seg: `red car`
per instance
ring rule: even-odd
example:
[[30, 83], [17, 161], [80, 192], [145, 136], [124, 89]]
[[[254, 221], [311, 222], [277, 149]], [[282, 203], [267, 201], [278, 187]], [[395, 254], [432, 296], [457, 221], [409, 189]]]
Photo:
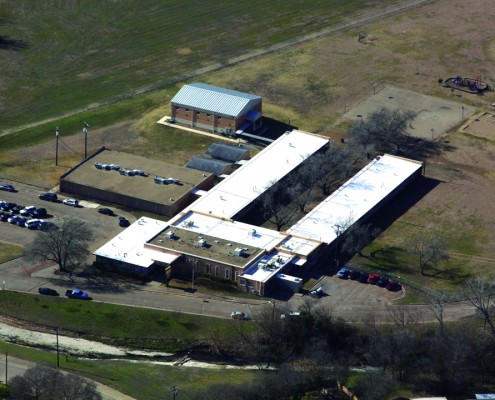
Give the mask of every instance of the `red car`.
[[380, 275], [375, 273], [370, 275], [369, 276], [367, 282], [370, 284], [376, 284], [379, 279], [380, 279]]

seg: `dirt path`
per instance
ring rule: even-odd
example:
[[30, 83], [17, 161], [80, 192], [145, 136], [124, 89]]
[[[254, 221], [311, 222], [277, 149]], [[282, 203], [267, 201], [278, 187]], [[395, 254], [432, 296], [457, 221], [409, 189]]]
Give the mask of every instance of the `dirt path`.
[[198, 76], [213, 72], [250, 60], [254, 58], [291, 47], [316, 38], [362, 25], [396, 14], [402, 13], [409, 10], [432, 2], [434, 0], [405, 0], [399, 4], [381, 9], [371, 11], [360, 16], [346, 20], [340, 23], [313, 33], [308, 34], [261, 49], [249, 52], [243, 55], [232, 58], [222, 63], [218, 63], [205, 67], [199, 68], [183, 75], [154, 83], [114, 97], [98, 102], [52, 117], [21, 126], [0, 131], [0, 136], [6, 135], [27, 129], [32, 128], [56, 121], [60, 119], [72, 116], [96, 109], [100, 107], [115, 103], [140, 95], [160, 89], [172, 84], [191, 79]]

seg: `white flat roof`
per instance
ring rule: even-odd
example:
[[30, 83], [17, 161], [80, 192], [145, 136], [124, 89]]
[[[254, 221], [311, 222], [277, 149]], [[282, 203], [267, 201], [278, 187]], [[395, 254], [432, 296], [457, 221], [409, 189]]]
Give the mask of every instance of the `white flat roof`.
[[146, 268], [152, 265], [154, 260], [170, 259], [170, 256], [157, 251], [145, 248], [143, 245], [157, 235], [167, 227], [170, 223], [145, 217], [141, 217], [140, 219], [132, 224], [127, 228], [93, 253], [95, 255], [105, 257]]
[[277, 231], [247, 224], [230, 220], [223, 220], [213, 216], [190, 212], [174, 223], [173, 225], [185, 230], [191, 231], [228, 241], [231, 241], [255, 248], [263, 249], [270, 251], [283, 241], [288, 236]]
[[265, 255], [254, 264], [246, 269], [240, 277], [253, 281], [262, 282], [266, 282], [270, 279], [276, 274], [280, 273], [281, 269], [290, 262], [293, 256], [277, 252], [273, 252]]
[[312, 239], [303, 238], [294, 236], [288, 236], [278, 247], [279, 250], [288, 252], [292, 254], [296, 254], [302, 256], [307, 256], [318, 247], [321, 243]]
[[422, 167], [422, 163], [420, 162], [389, 155], [385, 155], [376, 158], [342, 186], [289, 229], [287, 233], [324, 242], [328, 244], [335, 240], [338, 232], [343, 226], [347, 228], [362, 217], [385, 198], [404, 181]]
[[185, 209], [182, 215], [190, 210], [213, 214], [230, 219], [247, 206], [257, 198], [266, 190], [293, 170], [307, 158], [329, 143], [327, 139], [304, 132], [294, 130], [283, 135], [213, 188], [206, 194]]

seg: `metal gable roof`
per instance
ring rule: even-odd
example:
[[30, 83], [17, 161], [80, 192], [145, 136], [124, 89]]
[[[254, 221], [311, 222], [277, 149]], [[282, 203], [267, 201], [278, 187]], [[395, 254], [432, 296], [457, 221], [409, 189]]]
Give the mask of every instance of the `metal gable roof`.
[[212, 173], [216, 175], [220, 175], [224, 173], [227, 167], [232, 164], [225, 161], [217, 160], [201, 156], [197, 156], [192, 158], [187, 164], [186, 167], [189, 168], [207, 172]]
[[261, 97], [228, 89], [221, 88], [210, 85], [199, 83], [194, 83], [183, 86], [170, 102], [173, 104], [198, 110], [209, 111], [216, 114], [221, 114], [226, 116], [237, 117], [250, 102], [256, 100], [261, 100]]
[[250, 150], [246, 148], [222, 143], [214, 143], [206, 150], [206, 154], [212, 157], [235, 162], [241, 160], [245, 154], [250, 152]]

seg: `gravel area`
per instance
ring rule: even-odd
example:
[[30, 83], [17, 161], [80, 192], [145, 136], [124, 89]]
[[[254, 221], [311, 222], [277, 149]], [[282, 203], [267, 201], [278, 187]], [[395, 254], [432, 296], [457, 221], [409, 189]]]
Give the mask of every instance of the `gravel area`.
[[[70, 337], [59, 334], [59, 347], [63, 353], [69, 352], [68, 354], [89, 357], [144, 357], [160, 357], [171, 356], [174, 354], [161, 352], [149, 352], [125, 348], [117, 347], [83, 339]], [[0, 340], [11, 343], [53, 350], [56, 350], [56, 334], [35, 331], [13, 326], [0, 322]]]

